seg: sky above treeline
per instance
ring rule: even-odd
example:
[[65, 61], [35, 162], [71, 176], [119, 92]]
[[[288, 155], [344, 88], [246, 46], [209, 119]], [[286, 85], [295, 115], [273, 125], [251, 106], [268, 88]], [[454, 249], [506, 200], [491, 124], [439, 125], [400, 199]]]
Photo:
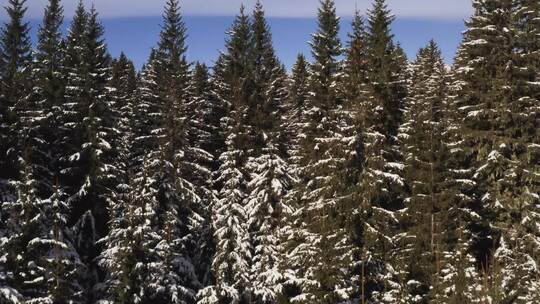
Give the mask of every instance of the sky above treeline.
[[[426, 44], [429, 39], [434, 38], [440, 45], [447, 63], [451, 63], [456, 49], [460, 41], [464, 26], [463, 22], [472, 12], [470, 0], [388, 0], [388, 5], [396, 17], [396, 21], [393, 26], [393, 32], [397, 41], [402, 45], [410, 59], [414, 57], [418, 49]], [[160, 16], [166, 0], [84, 0], [89, 8], [93, 3], [99, 12], [106, 30], [106, 40], [112, 55], [117, 56], [122, 50], [140, 67], [146, 60], [151, 48], [155, 46], [160, 28]], [[180, 0], [188, 31], [188, 60], [199, 61], [212, 65], [223, 46], [226, 31], [243, 2], [249, 12], [257, 0]], [[311, 39], [310, 34], [316, 30], [316, 14], [319, 0], [261, 0], [271, 26], [276, 50], [281, 59], [288, 68], [292, 65], [297, 54], [303, 53], [309, 56], [309, 46], [307, 42]], [[350, 26], [351, 17], [356, 9], [364, 14], [371, 6], [371, 0], [336, 0], [337, 11], [342, 20], [341, 35], [345, 43]], [[47, 0], [28, 0], [28, 15], [34, 37]], [[79, 0], [63, 0], [63, 5], [68, 23]], [[0, 14], [0, 20], [6, 21], [6, 15], [3, 10]]]

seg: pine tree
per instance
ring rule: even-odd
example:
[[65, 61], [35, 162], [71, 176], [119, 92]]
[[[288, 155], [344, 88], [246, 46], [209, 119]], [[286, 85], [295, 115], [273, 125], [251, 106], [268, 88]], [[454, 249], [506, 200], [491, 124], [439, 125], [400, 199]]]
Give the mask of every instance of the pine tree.
[[18, 149], [18, 139], [16, 134], [20, 124], [18, 117], [19, 106], [27, 96], [30, 89], [30, 67], [32, 59], [31, 54], [31, 45], [29, 33], [29, 24], [23, 20], [25, 14], [27, 10], [25, 0], [9, 0], [5, 8], [9, 19], [2, 29], [0, 35], [0, 70], [0, 117], [2, 122], [0, 125], [0, 178], [14, 180], [19, 172], [17, 163], [20, 152]]
[[[108, 94], [107, 81], [109, 77], [110, 58], [103, 40], [103, 26], [99, 23], [97, 11], [93, 8], [88, 13], [80, 2], [67, 37], [64, 69], [67, 74], [67, 83], [65, 95], [66, 101], [62, 106], [61, 120], [65, 133], [60, 144], [63, 154], [61, 158], [61, 181], [67, 192], [72, 209], [70, 223], [73, 227], [76, 247], [84, 262], [89, 268], [86, 281], [89, 289], [102, 279], [96, 259], [100, 252], [100, 245], [95, 242], [106, 235], [108, 218], [107, 208], [111, 203], [115, 191], [118, 173], [114, 163], [115, 147], [111, 146], [113, 136], [117, 133], [113, 126], [112, 104]], [[90, 292], [89, 298], [96, 297]]]
[[338, 86], [340, 67], [336, 57], [342, 53], [341, 44], [337, 35], [340, 28], [333, 1], [322, 1], [319, 11], [319, 31], [313, 35], [312, 53], [315, 60], [310, 69], [309, 94], [301, 113], [302, 127], [297, 135], [299, 146], [297, 165], [299, 178], [295, 188], [290, 196], [291, 203], [297, 210], [289, 220], [295, 223], [292, 231], [286, 232], [293, 236], [289, 239], [286, 270], [288, 281], [284, 284], [292, 291], [291, 301], [325, 303], [333, 303], [349, 299], [353, 292], [353, 281], [350, 264], [352, 260], [351, 241], [348, 228], [351, 197], [348, 188], [356, 180], [347, 180], [353, 166], [354, 135], [347, 121], [350, 117], [349, 107], [339, 98]]
[[151, 67], [153, 71], [149, 76], [157, 80], [148, 79], [152, 90], [147, 92], [151, 98], [153, 113], [149, 113], [154, 121], [149, 135], [154, 149], [149, 151], [148, 158], [143, 165], [152, 181], [151, 186], [156, 192], [158, 204], [156, 229], [164, 231], [164, 236], [156, 248], [161, 270], [157, 275], [158, 299], [177, 303], [193, 301], [196, 292], [200, 286], [193, 263], [195, 245], [197, 244], [196, 232], [202, 220], [197, 212], [202, 204], [209, 203], [201, 193], [208, 191], [196, 182], [202, 180], [208, 170], [198, 162], [211, 158], [206, 152], [194, 144], [201, 135], [197, 127], [199, 123], [197, 108], [192, 101], [189, 67], [185, 57], [186, 47], [185, 43], [186, 31], [180, 12], [178, 1], [172, 0], [167, 2], [163, 18], [164, 22]]
[[58, 1], [54, 0], [49, 2], [45, 9], [43, 21], [38, 33], [38, 43], [32, 69], [32, 80], [33, 88], [26, 101], [20, 108], [20, 116], [21, 125], [19, 138], [24, 140], [29, 149], [28, 153], [31, 160], [38, 183], [38, 197], [45, 199], [52, 195], [53, 186], [58, 175], [56, 166], [59, 153], [56, 145], [59, 140], [57, 135], [59, 110], [63, 102], [64, 88], [64, 78], [62, 74], [62, 67], [63, 53], [60, 29], [63, 19], [63, 10]]
[[403, 251], [399, 253], [403, 261], [398, 270], [403, 290], [402, 300], [411, 303], [426, 303], [430, 301], [429, 295], [431, 288], [437, 289], [437, 276], [442, 258], [441, 254], [446, 250], [447, 242], [442, 233], [449, 233], [442, 227], [449, 227], [446, 216], [455, 198], [448, 191], [450, 178], [447, 161], [450, 157], [450, 152], [445, 140], [448, 125], [446, 115], [448, 110], [446, 106], [447, 80], [445, 67], [437, 44], [433, 40], [425, 47], [420, 50], [415, 61], [412, 65], [410, 92], [404, 103], [404, 122], [400, 130], [402, 141], [402, 152], [404, 156], [404, 179], [410, 189], [410, 196], [406, 198], [407, 211], [402, 222], [407, 230], [407, 236], [403, 238]]
[[163, 239], [155, 229], [157, 218], [156, 208], [158, 207], [156, 192], [151, 186], [151, 181], [143, 172], [140, 177], [134, 178], [128, 181], [128, 188], [119, 197], [111, 211], [112, 215], [110, 225], [110, 231], [107, 237], [103, 240], [106, 244], [100, 259], [100, 263], [107, 271], [106, 289], [102, 299], [107, 303], [145, 303], [157, 300], [160, 286], [154, 280], [154, 276], [160, 273], [162, 265], [155, 262], [158, 258], [156, 248]]
[[30, 301], [34, 303], [59, 303], [69, 301], [75, 303], [83, 303], [83, 290], [81, 284], [81, 275], [84, 267], [69, 239], [67, 220], [69, 208], [65, 202], [65, 197], [58, 187], [49, 199], [43, 200], [37, 197], [37, 190], [38, 182], [32, 170], [33, 166], [28, 161], [28, 153], [20, 162], [23, 169], [21, 173], [22, 179], [17, 183], [18, 193], [17, 201], [3, 204], [2, 208], [10, 214], [8, 225], [8, 236], [1, 239], [0, 245], [3, 255], [0, 263], [2, 295], [7, 303], [21, 303], [18, 301]]
[[213, 277], [211, 268], [215, 247], [213, 236], [212, 217], [213, 206], [215, 202], [216, 198], [215, 188], [212, 179], [212, 175], [219, 167], [219, 156], [223, 151], [225, 143], [223, 137], [223, 133], [220, 127], [220, 120], [224, 113], [223, 107], [218, 101], [215, 95], [215, 86], [211, 81], [208, 68], [203, 64], [197, 63], [194, 69], [192, 79], [192, 83], [194, 103], [197, 105], [197, 112], [202, 123], [199, 127], [203, 132], [197, 141], [195, 145], [204, 151], [209, 152], [209, 157], [200, 162], [209, 170], [206, 176], [206, 181], [199, 181], [204, 184], [207, 190], [205, 195], [208, 199], [207, 204], [201, 204], [200, 208], [198, 212], [201, 216], [202, 220], [198, 234], [198, 241], [197, 246], [199, 252], [196, 256], [195, 263], [199, 279], [203, 286], [212, 285]]
[[199, 303], [218, 303], [225, 302], [240, 303], [249, 302], [251, 298], [251, 293], [249, 281], [249, 274], [251, 262], [251, 250], [247, 222], [246, 200], [249, 177], [244, 170], [244, 165], [248, 157], [248, 137], [249, 127], [246, 115], [249, 103], [252, 84], [250, 79], [251, 73], [250, 49], [251, 33], [249, 18], [244, 12], [243, 5], [228, 33], [229, 37], [226, 43], [226, 51], [221, 54], [214, 68], [214, 81], [216, 85], [216, 96], [225, 109], [224, 116], [221, 120], [222, 128], [225, 132], [226, 139], [225, 143], [226, 149], [219, 158], [220, 166], [216, 174], [215, 186], [218, 192], [218, 199], [214, 205], [212, 219], [216, 249], [212, 265], [212, 272], [215, 279], [214, 284], [202, 290], [199, 294]]
[[363, 142], [363, 171], [360, 178], [362, 198], [361, 203], [361, 213], [358, 219], [361, 248], [362, 267], [364, 274], [362, 295], [369, 300], [384, 303], [388, 301], [396, 301], [396, 294], [400, 292], [396, 287], [397, 280], [393, 256], [398, 248], [398, 240], [400, 235], [398, 230], [399, 212], [403, 207], [404, 183], [401, 170], [403, 166], [399, 152], [398, 128], [401, 122], [402, 100], [405, 94], [405, 85], [406, 61], [400, 48], [394, 44], [390, 26], [394, 18], [390, 13], [384, 0], [376, 0], [369, 12], [366, 42], [367, 70], [367, 96], [363, 106], [366, 112], [361, 115], [363, 128], [361, 137]]

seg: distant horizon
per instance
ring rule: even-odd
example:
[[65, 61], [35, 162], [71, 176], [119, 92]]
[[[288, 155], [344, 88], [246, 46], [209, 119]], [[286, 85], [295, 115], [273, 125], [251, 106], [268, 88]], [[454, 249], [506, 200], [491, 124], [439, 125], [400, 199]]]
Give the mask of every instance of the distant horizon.
[[[133, 61], [138, 70], [147, 60], [151, 50], [157, 44], [162, 16], [122, 16], [120, 17], [100, 17], [105, 30], [104, 38], [113, 57], [119, 56], [122, 51]], [[446, 64], [451, 65], [457, 48], [461, 40], [462, 32], [465, 28], [463, 20], [440, 20], [428, 18], [396, 17], [393, 26], [394, 40], [402, 45], [410, 61], [415, 59], [417, 50], [426, 45], [430, 39], [434, 39], [439, 45], [443, 54]], [[187, 57], [190, 62], [200, 61], [211, 67], [224, 46], [227, 32], [235, 16], [209, 16], [185, 15], [184, 19], [187, 29]], [[294, 63], [298, 52], [303, 53], [309, 60], [311, 57], [308, 42], [311, 38], [311, 34], [316, 30], [316, 17], [267, 17], [272, 31], [276, 52], [283, 64], [289, 69]], [[345, 47], [352, 17], [341, 17], [341, 26], [340, 37]], [[30, 34], [35, 43], [38, 28], [41, 22], [40, 18], [27, 19], [32, 28]], [[71, 21], [71, 17], [65, 17], [63, 29], [65, 33]]]

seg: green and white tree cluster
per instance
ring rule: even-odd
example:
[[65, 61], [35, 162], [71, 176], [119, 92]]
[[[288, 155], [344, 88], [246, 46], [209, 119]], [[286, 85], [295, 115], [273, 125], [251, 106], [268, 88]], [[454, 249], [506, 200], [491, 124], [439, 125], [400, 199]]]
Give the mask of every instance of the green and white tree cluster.
[[540, 3], [536, 0], [473, 0], [474, 14], [467, 22], [462, 42], [452, 66], [445, 65], [436, 41], [431, 41], [410, 61], [391, 32], [394, 18], [384, 0], [375, 0], [367, 14], [355, 12], [347, 42], [339, 40], [340, 22], [333, 0], [320, 0], [317, 31], [312, 35], [310, 58], [300, 54], [290, 73], [280, 61], [273, 46], [271, 30], [259, 1], [250, 12], [243, 6], [228, 30], [224, 48], [212, 68], [187, 59], [186, 29], [178, 0], [167, 0], [158, 42], [140, 72], [123, 53], [117, 58], [110, 57], [97, 11], [80, 3], [66, 33], [62, 32], [63, 14], [61, 0], [48, 0], [35, 45], [31, 44], [26, 0], [6, 0], [7, 21], [0, 30], [0, 303], [7, 303], [111, 303], [245, 304], [432, 303], [508, 303], [525, 304], [540, 303], [540, 19]]

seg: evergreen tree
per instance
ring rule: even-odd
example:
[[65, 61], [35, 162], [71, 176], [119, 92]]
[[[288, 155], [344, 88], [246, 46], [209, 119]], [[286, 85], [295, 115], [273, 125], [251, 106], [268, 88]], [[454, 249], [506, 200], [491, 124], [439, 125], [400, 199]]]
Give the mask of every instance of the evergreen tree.
[[303, 243], [309, 233], [305, 228], [305, 224], [300, 216], [297, 216], [296, 212], [301, 206], [299, 200], [300, 192], [296, 184], [297, 173], [299, 164], [301, 157], [300, 149], [302, 140], [301, 135], [306, 123], [306, 109], [308, 105], [309, 91], [309, 64], [303, 55], [299, 54], [292, 70], [292, 74], [290, 78], [289, 93], [286, 107], [287, 112], [282, 126], [288, 139], [288, 150], [290, 173], [295, 180], [293, 182], [293, 188], [287, 194], [285, 198], [289, 209], [283, 210], [284, 218], [283, 223], [280, 228], [280, 238], [283, 248], [279, 262], [280, 271], [284, 277], [280, 287], [281, 291], [278, 299], [278, 303], [286, 302], [291, 298], [300, 295], [301, 279], [304, 275], [304, 262], [303, 258], [307, 253], [300, 250], [305, 249], [310, 250]]
[[244, 165], [245, 172], [249, 172], [247, 189], [246, 208], [251, 246], [253, 253], [251, 268], [251, 283], [253, 287], [253, 301], [257, 303], [273, 303], [277, 297], [278, 293], [277, 287], [281, 277], [278, 271], [280, 251], [278, 240], [279, 226], [283, 219], [283, 210], [289, 208], [285, 203], [284, 197], [290, 187], [292, 179], [285, 152], [284, 134], [281, 128], [284, 111], [285, 94], [285, 72], [275, 55], [270, 30], [264, 15], [264, 9], [258, 1], [253, 12], [252, 22], [251, 59], [254, 86], [251, 92], [250, 102], [247, 106], [247, 112], [251, 119], [248, 123], [252, 132], [246, 144], [250, 156]]
[[30, 89], [31, 44], [29, 33], [29, 24], [23, 20], [25, 14], [27, 10], [25, 0], [9, 0], [5, 8], [9, 19], [0, 32], [0, 77], [1, 81], [0, 86], [0, 117], [2, 122], [0, 126], [0, 178], [7, 179], [16, 179], [18, 172], [17, 163], [20, 152], [17, 148], [18, 146], [17, 130], [20, 125], [18, 117], [18, 109], [24, 101]]
[[360, 178], [362, 198], [360, 203], [361, 211], [358, 221], [360, 226], [359, 233], [361, 248], [361, 257], [363, 273], [362, 294], [369, 300], [382, 303], [396, 301], [396, 285], [397, 278], [393, 263], [396, 259], [393, 255], [398, 248], [399, 231], [398, 226], [399, 212], [403, 207], [404, 182], [402, 176], [403, 165], [399, 151], [398, 129], [401, 122], [402, 100], [405, 94], [405, 76], [407, 65], [401, 49], [394, 44], [390, 26], [394, 18], [390, 13], [384, 0], [376, 0], [369, 12], [366, 42], [367, 78], [367, 96], [362, 107], [367, 111], [361, 114], [363, 128], [361, 137], [363, 142], [363, 171]]
[[131, 154], [130, 156], [133, 168], [141, 168], [144, 158], [148, 152], [157, 149], [157, 143], [153, 140], [152, 131], [157, 128], [161, 120], [161, 114], [159, 111], [159, 106], [157, 64], [157, 51], [153, 49], [146, 64], [142, 67], [137, 80], [137, 89], [135, 93], [136, 100], [133, 106], [133, 118], [132, 122], [133, 142]]
[[251, 259], [251, 250], [247, 222], [248, 215], [246, 211], [245, 200], [247, 189], [247, 176], [239, 170], [240, 162], [243, 157], [241, 150], [233, 150], [234, 145], [231, 141], [236, 140], [232, 132], [227, 142], [231, 150], [224, 152], [220, 158], [221, 164], [218, 182], [222, 182], [222, 188], [219, 194], [219, 198], [213, 209], [213, 226], [216, 245], [216, 251], [212, 264], [212, 269], [215, 280], [215, 284], [204, 289], [199, 294], [199, 303], [251, 303], [251, 288], [249, 275]]
[[158, 206], [156, 192], [151, 186], [151, 181], [144, 173], [139, 177], [130, 180], [128, 189], [119, 197], [111, 211], [112, 215], [110, 225], [110, 232], [104, 240], [106, 245], [100, 258], [100, 263], [107, 271], [106, 289], [103, 301], [107, 303], [147, 303], [151, 301], [156, 301], [161, 287], [155, 280], [155, 275], [160, 273], [162, 264], [156, 262], [158, 258], [156, 248], [163, 238], [155, 229], [157, 214], [156, 210]]
[[137, 77], [133, 62], [127, 58], [123, 51], [117, 59], [113, 60], [111, 70], [111, 76], [108, 85], [110, 89], [111, 101], [114, 105], [114, 124], [115, 128], [118, 132], [114, 137], [114, 145], [119, 145], [118, 152], [117, 165], [123, 180], [127, 180], [127, 173], [133, 165], [133, 160], [132, 151], [134, 139], [134, 130], [136, 122], [133, 118], [135, 111], [135, 94], [137, 83]]
[[[507, 1], [495, 1], [481, 2], [473, 2], [475, 13], [467, 23], [468, 28], [456, 58], [455, 72], [456, 76], [453, 85], [456, 107], [460, 112], [460, 118], [468, 118], [460, 125], [463, 139], [463, 147], [469, 147], [473, 149], [466, 149], [468, 154], [468, 163], [464, 164], [464, 169], [469, 171], [469, 178], [475, 182], [475, 200], [471, 207], [482, 216], [483, 220], [474, 227], [474, 254], [478, 261], [487, 265], [489, 260], [490, 252], [494, 247], [493, 240], [490, 236], [491, 232], [489, 228], [487, 213], [489, 203], [483, 203], [482, 198], [488, 199], [487, 193], [488, 181], [481, 180], [482, 186], [474, 177], [477, 169], [482, 167], [489, 154], [498, 155], [496, 144], [492, 141], [496, 138], [497, 121], [503, 118], [498, 113], [504, 112], [502, 106], [507, 103], [511, 92], [506, 88], [510, 84], [506, 66], [511, 58], [512, 47], [509, 41], [509, 33], [505, 33], [503, 28], [510, 29], [510, 15], [511, 3]], [[483, 60], [487, 65], [478, 63]]]
[[159, 42], [139, 74], [123, 52], [115, 61], [108, 55], [96, 9], [86, 10], [80, 0], [66, 38], [62, 39], [63, 10], [59, 0], [48, 0], [33, 56], [25, 15], [27, 0], [6, 0], [7, 21], [0, 32], [0, 303], [260, 303], [535, 303], [540, 301], [538, 264], [540, 184], [540, 80], [540, 3], [536, 0], [473, 0], [474, 15], [469, 19], [452, 71], [444, 65], [439, 48], [432, 40], [411, 64], [389, 30], [394, 19], [384, 0], [376, 0], [365, 21], [356, 11], [346, 50], [338, 37], [339, 21], [333, 0], [321, 0], [317, 30], [311, 42], [313, 64], [300, 54], [289, 77], [277, 56], [262, 4], [257, 1], [250, 19], [242, 8], [229, 31], [225, 49], [215, 63], [212, 74], [204, 64], [191, 65], [187, 59], [186, 31], [178, 0], [167, 0]]
[[34, 61], [32, 67], [32, 78], [33, 88], [26, 101], [20, 108], [21, 133], [20, 137], [29, 148], [29, 156], [34, 167], [34, 172], [38, 182], [38, 197], [45, 199], [52, 195], [52, 189], [58, 175], [56, 166], [59, 152], [56, 146], [59, 140], [57, 131], [59, 126], [57, 118], [63, 101], [65, 80], [62, 74], [62, 67], [63, 53], [60, 29], [63, 18], [63, 11], [59, 1], [54, 0], [49, 2], [45, 9], [43, 22], [38, 32], [38, 42]]
[[0, 240], [0, 247], [3, 253], [0, 264], [0, 284], [2, 291], [0, 298], [8, 303], [20, 303], [20, 301], [30, 301], [34, 303], [60, 303], [68, 301], [75, 303], [83, 303], [83, 289], [80, 283], [82, 279], [81, 275], [84, 267], [69, 239], [67, 220], [69, 208], [65, 201], [65, 197], [58, 187], [49, 199], [43, 200], [37, 197], [37, 190], [38, 182], [32, 170], [33, 166], [27, 161], [27, 153], [24, 158], [20, 161], [23, 169], [21, 173], [22, 179], [17, 183], [18, 199], [14, 202], [7, 202], [2, 204], [2, 209], [9, 212], [8, 235]]
[[198, 114], [201, 118], [202, 123], [201, 127], [204, 131], [203, 135], [199, 137], [199, 142], [197, 145], [202, 149], [210, 153], [212, 157], [208, 162], [207, 166], [213, 171], [217, 170], [219, 163], [217, 160], [224, 148], [224, 142], [223, 133], [220, 128], [221, 124], [220, 120], [223, 116], [225, 110], [222, 104], [218, 100], [216, 96], [216, 87], [214, 83], [208, 67], [205, 64], [197, 63], [193, 71], [192, 81], [192, 85], [194, 102], [197, 106]]
[[300, 140], [297, 134], [303, 127], [305, 120], [307, 101], [309, 94], [309, 89], [308, 84], [310, 75], [309, 64], [303, 54], [299, 54], [293, 67], [292, 68], [292, 74], [289, 81], [287, 102], [285, 106], [286, 112], [285, 118], [283, 122], [283, 126], [288, 144], [288, 154], [290, 158], [291, 167], [297, 165], [300, 146]]
[[218, 103], [214, 90], [215, 86], [211, 82], [209, 71], [205, 64], [197, 63], [193, 72], [192, 83], [194, 102], [197, 106], [197, 112], [200, 118], [201, 123], [200, 128], [203, 132], [194, 145], [209, 153], [209, 157], [200, 162], [208, 169], [206, 176], [206, 181], [201, 180], [200, 183], [204, 183], [207, 190], [205, 194], [202, 194], [208, 198], [206, 205], [201, 204], [199, 211], [202, 219], [198, 236], [198, 240], [197, 247], [199, 248], [195, 263], [197, 268], [197, 272], [200, 282], [205, 286], [212, 284], [213, 278], [211, 267], [213, 255], [215, 250], [215, 245], [213, 237], [212, 218], [213, 205], [216, 199], [215, 189], [211, 174], [219, 168], [219, 156], [223, 150], [225, 143], [223, 137], [223, 133], [220, 127], [220, 120], [224, 113], [222, 105]]
[[245, 165], [250, 153], [253, 153], [252, 128], [249, 115], [251, 100], [252, 79], [251, 42], [252, 33], [249, 18], [244, 12], [244, 7], [242, 6], [229, 31], [229, 36], [226, 42], [226, 51], [221, 54], [214, 68], [214, 80], [216, 84], [216, 96], [225, 109], [224, 117], [220, 120], [226, 137], [226, 149], [221, 155], [219, 159], [220, 166], [216, 174], [215, 184], [218, 191], [218, 199], [213, 209], [213, 214], [212, 218], [216, 250], [212, 265], [212, 269], [215, 280], [214, 284], [202, 290], [199, 294], [199, 303], [251, 303], [253, 291], [250, 287], [250, 271], [252, 252], [247, 223], [248, 217], [246, 202], [250, 177], [245, 170]]
[[[474, 1], [475, 13], [467, 23], [468, 28], [456, 59], [455, 97], [462, 123], [461, 128], [463, 146], [468, 154], [467, 170], [476, 187], [474, 204], [470, 204], [470, 208], [480, 215], [481, 220], [471, 224], [473, 235], [472, 249], [478, 264], [481, 265], [490, 284], [484, 287], [486, 296], [498, 301], [513, 301], [518, 298], [526, 299], [532, 294], [527, 290], [534, 289], [536, 272], [530, 261], [535, 260], [524, 248], [528, 247], [524, 239], [533, 240], [538, 237], [537, 231], [524, 232], [522, 228], [527, 226], [526, 221], [537, 217], [537, 212], [528, 208], [538, 199], [529, 195], [530, 187], [526, 180], [532, 181], [521, 173], [527, 142], [531, 143], [531, 132], [520, 126], [530, 126], [528, 122], [532, 117], [530, 112], [522, 107], [527, 102], [519, 97], [516, 73], [521, 70], [515, 59], [517, 49], [513, 38], [516, 32], [513, 1]], [[517, 228], [510, 228], [511, 217], [521, 223]], [[527, 164], [528, 170], [535, 170], [533, 165]]]
[[445, 253], [456, 247], [451, 240], [456, 237], [455, 225], [448, 222], [459, 218], [449, 219], [447, 216], [459, 198], [452, 190], [451, 182], [453, 181], [448, 160], [452, 158], [448, 143], [450, 138], [447, 131], [450, 127], [448, 118], [446, 69], [437, 45], [433, 40], [425, 47], [420, 50], [412, 67], [409, 94], [405, 101], [404, 122], [401, 128], [402, 150], [404, 157], [404, 178], [410, 190], [410, 196], [405, 199], [407, 209], [402, 221], [407, 230], [401, 246], [403, 251], [399, 252], [401, 261], [398, 270], [402, 287], [401, 300], [408, 303], [427, 303], [431, 301], [430, 295], [433, 290], [440, 290], [439, 282], [440, 268], [446, 258]]
[[[352, 22], [352, 31], [349, 35], [349, 39], [344, 66], [344, 83], [343, 94], [345, 98], [353, 103], [358, 111], [364, 110], [363, 105], [364, 100], [368, 98], [367, 93], [367, 84], [368, 82], [367, 75], [369, 68], [367, 57], [367, 34], [365, 26], [365, 22], [359, 11], [356, 11]], [[365, 121], [361, 111], [355, 115], [360, 119], [357, 123], [358, 127], [362, 129], [362, 125]]]
[[[63, 155], [61, 159], [61, 180], [67, 191], [72, 209], [70, 223], [73, 227], [76, 247], [83, 260], [89, 267], [88, 277], [86, 281], [90, 290], [102, 278], [95, 258], [100, 254], [100, 246], [96, 242], [107, 234], [108, 213], [107, 209], [111, 202], [115, 191], [118, 172], [114, 164], [115, 147], [111, 146], [112, 138], [116, 133], [113, 123], [112, 103], [109, 98], [107, 85], [110, 61], [106, 46], [102, 40], [103, 28], [99, 22], [96, 10], [92, 8], [90, 12], [86, 12], [82, 2], [80, 2], [70, 28], [66, 44], [65, 70], [67, 74], [67, 83], [65, 95], [66, 101], [63, 105], [61, 120], [65, 133], [61, 144]], [[91, 292], [89, 298], [95, 297]]]
[[201, 204], [207, 204], [210, 196], [204, 196], [208, 191], [206, 185], [196, 184], [207, 175], [208, 170], [200, 161], [210, 159], [210, 155], [195, 144], [201, 136], [198, 127], [200, 123], [196, 107], [192, 101], [189, 67], [185, 57], [186, 48], [185, 43], [186, 30], [180, 12], [178, 1], [171, 0], [166, 3], [163, 25], [158, 46], [151, 61], [153, 72], [149, 76], [158, 80], [154, 83], [149, 79], [152, 91], [148, 91], [154, 113], [149, 113], [154, 121], [149, 135], [154, 149], [149, 151], [148, 158], [143, 164], [151, 181], [151, 187], [155, 190], [158, 203], [156, 228], [164, 231], [164, 236], [156, 248], [161, 272], [157, 274], [158, 294], [159, 301], [170, 301], [177, 303], [193, 301], [196, 292], [200, 286], [193, 263], [195, 246], [197, 242], [196, 233], [202, 220], [198, 214]]
[[319, 11], [319, 31], [313, 35], [312, 52], [315, 61], [310, 67], [309, 95], [302, 110], [302, 128], [299, 134], [298, 172], [299, 178], [296, 188], [290, 196], [297, 210], [294, 217], [296, 236], [292, 238], [292, 244], [287, 245], [289, 252], [287, 258], [290, 262], [288, 266], [289, 286], [300, 285], [297, 295], [292, 296], [292, 301], [324, 303], [333, 303], [349, 299], [353, 292], [353, 280], [350, 264], [352, 260], [351, 239], [348, 231], [349, 215], [352, 199], [349, 186], [354, 185], [355, 179], [349, 179], [354, 173], [354, 135], [347, 121], [350, 117], [349, 107], [339, 98], [337, 87], [340, 67], [337, 58], [342, 52], [341, 45], [338, 37], [339, 23], [333, 1], [322, 1]]

